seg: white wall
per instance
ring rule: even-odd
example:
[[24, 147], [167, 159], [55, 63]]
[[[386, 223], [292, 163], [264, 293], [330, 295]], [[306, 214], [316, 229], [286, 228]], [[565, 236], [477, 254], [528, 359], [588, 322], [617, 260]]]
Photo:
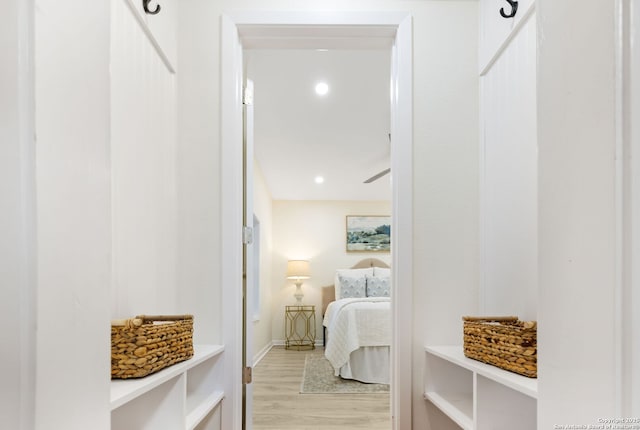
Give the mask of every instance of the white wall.
[[478, 106], [477, 43], [478, 21], [476, 2], [429, 2], [419, 11], [414, 10], [414, 229], [414, 287], [413, 428], [440, 430], [452, 427], [451, 421], [423, 398], [424, 380], [424, 345], [453, 345], [462, 343], [462, 315], [477, 313], [478, 303], [479, 253], [478, 230]]
[[211, 329], [199, 342], [210, 343], [222, 343], [221, 235], [221, 177], [219, 124], [220, 120], [219, 101], [219, 21], [218, 2], [199, 0], [180, 0], [178, 15], [178, 37], [177, 44], [179, 71], [177, 75], [177, 90], [178, 151], [177, 156], [178, 215], [178, 285], [190, 285], [188, 296], [180, 296], [185, 308], [189, 307], [200, 314], [199, 320]]
[[[111, 149], [110, 158], [112, 179], [113, 253], [113, 283], [111, 291], [111, 315], [112, 319], [129, 318], [141, 314], [153, 315], [193, 313], [191, 309], [179, 308], [178, 297], [191, 292], [190, 288], [178, 289], [176, 280], [177, 260], [176, 198], [176, 110], [175, 75], [159, 55], [168, 50], [166, 45], [154, 46], [136, 14], [124, 0], [112, 1], [111, 61]], [[163, 2], [161, 16], [166, 19], [176, 15], [170, 2]], [[205, 327], [198, 323], [193, 337], [199, 339]], [[200, 323], [198, 314], [195, 320]]]
[[[38, 386], [36, 419], [39, 428], [85, 428], [89, 421], [95, 429], [108, 428], [108, 331], [111, 273], [111, 205], [109, 71], [111, 1], [93, 2], [89, 9], [47, 0], [38, 0], [36, 22], [37, 177], [38, 283]], [[416, 255], [416, 316], [414, 328], [415, 426], [426, 423], [421, 395], [421, 344], [459, 336], [456, 312], [444, 313], [436, 298], [442, 295], [457, 302], [461, 314], [475, 303], [477, 279], [477, 200], [476, 175], [477, 82], [471, 72], [477, 60], [475, 1], [396, 1], [374, 4], [366, 0], [334, 1], [305, 2], [304, 10], [408, 10], [414, 15], [414, 90], [416, 126], [414, 131]], [[219, 17], [225, 9], [301, 9], [300, 3], [292, 0], [256, 1], [226, 1], [184, 0], [180, 2], [177, 66], [178, 124], [177, 178], [178, 188], [178, 283], [200, 293], [182, 297], [182, 306], [203, 314], [210, 329], [204, 342], [221, 340], [220, 217], [221, 211], [219, 77]], [[425, 278], [423, 268], [431, 268]]]
[[478, 292], [478, 76], [478, 24], [476, 1], [392, 1], [373, 3], [367, 0], [298, 1], [290, 0], [227, 0], [216, 2], [201, 0], [182, 0], [180, 21], [179, 62], [183, 78], [178, 79], [179, 107], [180, 165], [185, 167], [180, 173], [181, 187], [191, 192], [181, 196], [182, 225], [187, 225], [189, 242], [201, 246], [202, 254], [189, 254], [194, 260], [194, 268], [188, 275], [191, 281], [200, 282], [220, 271], [220, 250], [213, 245], [219, 236], [220, 180], [215, 169], [220, 168], [219, 137], [220, 124], [219, 97], [220, 46], [219, 33], [220, 14], [226, 11], [255, 10], [405, 10], [413, 15], [414, 161], [414, 314], [413, 337], [413, 424], [415, 428], [438, 428], [436, 409], [429, 410], [422, 396], [424, 357], [423, 344], [461, 343], [461, 315], [477, 312]]
[[[481, 281], [479, 314], [484, 315], [515, 315], [524, 320], [536, 320], [538, 278], [537, 255], [537, 199], [536, 70], [536, 26], [535, 13], [527, 14], [522, 3], [518, 9], [519, 25], [512, 33], [500, 35], [507, 40], [492, 53], [493, 61], [481, 77], [481, 179]], [[498, 9], [493, 1], [481, 1], [481, 41], [481, 52], [491, 52], [483, 44], [495, 39], [494, 33], [498, 32], [506, 20], [497, 13]]]
[[254, 166], [254, 212], [260, 223], [260, 293], [259, 320], [254, 322], [253, 335], [253, 346], [254, 356], [262, 352], [272, 344], [272, 315], [273, 311], [272, 300], [272, 290], [271, 285], [273, 260], [272, 256], [273, 242], [273, 235], [272, 231], [273, 219], [272, 199], [257, 161]]
[[618, 257], [616, 195], [616, 157], [615, 2], [599, 2], [538, 0], [537, 7], [539, 37], [538, 50], [539, 230], [539, 376], [538, 425], [541, 430], [564, 424], [596, 425], [599, 418], [621, 418], [618, 380], [617, 331], [617, 261]]
[[35, 194], [34, 177], [35, 167], [33, 123], [32, 62], [32, 23], [27, 2], [15, 0], [3, 3], [3, 12], [0, 17], [0, 120], [0, 238], [0, 322], [5, 329], [0, 335], [3, 353], [0, 358], [0, 367], [5, 370], [0, 388], [0, 411], [3, 427], [19, 430], [28, 430], [34, 427], [35, 391], [35, 248]]
[[65, 428], [70, 430], [87, 428], [88, 423], [97, 430], [109, 429], [109, 305], [109, 292], [111, 276], [111, 227], [109, 145], [110, 126], [109, 89], [110, 1], [95, 1], [88, 7], [50, 0], [37, 0], [35, 20], [35, 82], [37, 222], [37, 385], [35, 420], [37, 429]]
[[273, 233], [272, 276], [271, 280], [273, 321], [272, 326], [272, 339], [281, 344], [284, 340], [284, 306], [295, 304], [293, 281], [286, 279], [287, 261], [291, 259], [308, 259], [310, 263], [310, 279], [304, 281], [302, 288], [304, 294], [303, 303], [316, 306], [316, 340], [321, 341], [322, 332], [321, 309], [322, 300], [321, 287], [334, 284], [335, 269], [349, 268], [362, 259], [372, 257], [378, 258], [391, 265], [390, 253], [346, 253], [346, 215], [390, 215], [390, 202], [380, 201], [371, 202], [345, 201], [273, 201]]
[[[177, 222], [178, 190], [189, 196], [190, 188], [177, 189], [176, 172], [182, 149], [176, 146], [176, 66], [175, 2], [163, 2], [162, 24], [145, 27], [148, 17], [131, 13], [139, 8], [126, 0], [93, 3], [89, 9], [42, 0], [35, 4], [35, 35], [36, 165], [37, 217], [31, 227], [28, 138], [13, 145], [8, 160], [16, 163], [9, 183], [24, 188], [12, 196], [23, 226], [14, 223], [15, 245], [23, 247], [16, 266], [23, 284], [19, 307], [22, 337], [18, 356], [26, 361], [14, 384], [20, 384], [24, 428], [30, 428], [30, 420], [35, 420], [35, 428], [109, 429], [109, 318], [140, 313], [165, 313], [188, 312], [196, 314], [195, 342], [219, 340], [220, 304], [214, 298], [220, 290], [215, 264], [207, 259], [207, 282], [178, 285], [178, 274], [192, 273], [189, 263], [217, 253], [217, 242], [205, 242], [205, 253], [198, 247], [206, 233], [198, 236], [196, 245], [188, 241], [190, 230]], [[26, 265], [37, 259], [37, 318], [29, 318], [29, 277], [32, 273]], [[28, 331], [38, 319], [36, 370], [30, 374], [28, 369], [30, 341]], [[28, 390], [34, 372], [37, 378], [35, 409]], [[26, 254], [37, 231], [37, 256], [32, 259]], [[220, 227], [200, 212], [213, 232]], [[180, 262], [176, 256], [176, 243], [182, 244]], [[183, 170], [185, 176], [196, 168], [191, 164]], [[27, 125], [18, 132], [32, 136]], [[209, 164], [201, 171], [216, 172]], [[28, 93], [19, 101], [29, 103]]]
[[[83, 9], [42, 0], [36, 4], [36, 82], [37, 186], [38, 280], [37, 391], [35, 416], [36, 428], [84, 428], [109, 429], [109, 318], [136, 314], [189, 312], [196, 314], [195, 340], [219, 338], [218, 324], [202, 324], [207, 321], [218, 321], [220, 312], [210, 294], [218, 291], [218, 283], [211, 282], [199, 291], [178, 287], [176, 245], [178, 241], [176, 168], [177, 164], [176, 129], [175, 41], [166, 38], [176, 30], [169, 23], [177, 18], [173, 2], [163, 2], [163, 20], [169, 20], [167, 26], [144, 28], [146, 17], [134, 15], [127, 1], [102, 2]], [[182, 262], [199, 253], [191, 247]]]
[[[615, 292], [614, 123], [614, 2], [595, 2], [538, 0], [539, 54], [538, 76], [539, 200], [539, 322], [541, 342], [539, 428], [550, 428], [555, 424], [592, 424], [597, 417], [616, 417]], [[95, 429], [108, 429], [108, 338], [110, 263], [109, 80], [109, 1], [93, 1], [91, 9], [49, 0], [37, 0], [36, 31], [37, 171], [38, 289], [37, 428], [85, 429], [88, 422]], [[414, 220], [415, 291], [413, 427], [440, 429], [437, 414], [421, 399], [423, 344], [450, 343], [461, 340], [459, 316], [477, 310], [478, 255], [477, 206], [477, 82], [476, 3], [472, 1], [390, 1], [374, 7], [409, 10], [414, 16]], [[226, 1], [181, 0], [178, 64], [182, 73], [178, 78], [179, 118], [179, 282], [206, 288], [200, 305], [210, 310], [213, 337], [220, 337], [220, 267], [219, 40], [219, 14], [226, 9], [301, 9], [299, 1]], [[29, 160], [24, 171], [11, 170], [25, 147], [3, 146], [1, 171], [8, 184], [29, 183]], [[362, 10], [372, 8], [370, 0], [305, 2], [305, 10], [324, 9]], [[1, 190], [8, 202], [28, 201], [32, 191]], [[14, 9], [6, 7], [0, 20], [3, 31], [13, 32]], [[0, 81], [3, 90], [14, 88], [15, 71], [3, 68]], [[9, 240], [28, 247], [34, 229], [29, 227]], [[23, 213], [7, 212], [7, 230], [19, 229]], [[1, 111], [15, 109], [15, 96], [2, 94]], [[0, 47], [3, 65], [15, 47]], [[32, 318], [23, 314], [19, 319], [28, 333]], [[22, 268], [15, 266], [2, 281], [18, 276]], [[15, 138], [16, 129], [6, 128], [1, 137]], [[2, 289], [10, 300], [16, 298], [16, 289]], [[18, 258], [18, 265], [36, 261], [28, 256]], [[37, 271], [26, 268], [26, 277]], [[29, 298], [18, 299], [28, 306]]]
[[[637, 326], [633, 289], [635, 248], [631, 238], [636, 202], [631, 200], [635, 192], [636, 163], [632, 161], [635, 148], [629, 139], [633, 137], [633, 99], [628, 93], [636, 73], [630, 68], [627, 82], [616, 76], [623, 64], [633, 67], [634, 56], [616, 44], [634, 35], [626, 15], [637, 9], [628, 7], [634, 2], [603, 3], [567, 2], [557, 9], [558, 3], [539, 0], [537, 30], [522, 22], [516, 24], [523, 27], [513, 40], [504, 39], [508, 48], [502, 56], [492, 57], [488, 77], [514, 46], [513, 58], [507, 61], [513, 74], [509, 82], [530, 81], [531, 67], [517, 68], [538, 54], [537, 104], [539, 147], [538, 175], [539, 257], [538, 315], [539, 325], [539, 367], [538, 428], [572, 425], [581, 426], [596, 425], [606, 416], [620, 418], [633, 416], [638, 407], [633, 385], [635, 351], [632, 340]], [[526, 94], [516, 96], [500, 119], [509, 124], [509, 115], [534, 117], [520, 108], [532, 98]], [[516, 163], [509, 188], [528, 177], [536, 154], [529, 154], [527, 165]], [[524, 239], [522, 233], [535, 231], [522, 224], [524, 212], [515, 224], [518, 230], [509, 236]], [[531, 281], [531, 266], [516, 265], [519, 275], [527, 275], [525, 282]], [[486, 291], [500, 285], [495, 276], [484, 278]], [[511, 269], [513, 261], [501, 262], [494, 258], [496, 267]], [[519, 299], [505, 291], [491, 291], [511, 301]], [[537, 46], [527, 40], [535, 30], [539, 34]], [[516, 141], [525, 143], [534, 133], [529, 132]], [[487, 170], [494, 175], [500, 172], [487, 163]], [[528, 289], [522, 295], [530, 304], [537, 301], [529, 299]], [[510, 258], [518, 257], [514, 241]], [[484, 260], [486, 270], [492, 270], [491, 260]], [[567, 28], [571, 28], [571, 42], [566, 37]], [[500, 28], [489, 26], [489, 31], [501, 32]], [[593, 339], [598, 339], [597, 347], [591, 349]], [[519, 129], [524, 132], [529, 126], [520, 124]], [[484, 295], [487, 308], [491, 301]], [[534, 244], [535, 240], [527, 239], [526, 243]], [[484, 84], [483, 97], [488, 95]]]

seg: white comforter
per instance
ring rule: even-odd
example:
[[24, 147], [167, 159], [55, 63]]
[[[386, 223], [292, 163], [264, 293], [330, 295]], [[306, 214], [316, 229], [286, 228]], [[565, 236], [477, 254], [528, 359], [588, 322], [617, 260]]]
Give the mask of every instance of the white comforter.
[[331, 363], [335, 371], [335, 375], [339, 376], [340, 368], [348, 362], [351, 353], [361, 347], [372, 346], [389, 346], [391, 341], [390, 299], [385, 297], [372, 297], [370, 298], [359, 298], [341, 299], [330, 303], [327, 309], [323, 323], [328, 332], [328, 343], [325, 348], [325, 356]]

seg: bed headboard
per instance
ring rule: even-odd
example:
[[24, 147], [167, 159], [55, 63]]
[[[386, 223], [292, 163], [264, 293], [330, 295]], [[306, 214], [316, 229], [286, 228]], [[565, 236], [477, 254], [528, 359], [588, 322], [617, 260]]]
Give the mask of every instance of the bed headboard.
[[[324, 315], [327, 307], [332, 301], [335, 301], [335, 285], [330, 285], [322, 287], [322, 315]], [[391, 267], [388, 264], [381, 260], [374, 258], [367, 258], [360, 261], [350, 268], [354, 269], [374, 267], [387, 268]]]

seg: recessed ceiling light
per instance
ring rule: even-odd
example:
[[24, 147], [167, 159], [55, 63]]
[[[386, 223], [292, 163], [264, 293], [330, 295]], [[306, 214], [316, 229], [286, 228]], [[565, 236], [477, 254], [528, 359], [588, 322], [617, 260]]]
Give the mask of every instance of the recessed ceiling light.
[[324, 177], [320, 176], [316, 176], [315, 179], [314, 178], [316, 184], [322, 184], [324, 181]]
[[327, 94], [329, 90], [329, 85], [324, 82], [318, 82], [315, 87], [315, 91], [317, 94], [322, 96]]
[[328, 52], [329, 50], [325, 48], [319, 48], [315, 50], [318, 52]]

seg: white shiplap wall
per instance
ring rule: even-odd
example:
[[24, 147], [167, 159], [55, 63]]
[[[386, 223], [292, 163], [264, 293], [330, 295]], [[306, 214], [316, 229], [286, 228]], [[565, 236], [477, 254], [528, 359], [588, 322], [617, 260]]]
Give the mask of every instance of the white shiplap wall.
[[479, 38], [480, 42], [479, 49], [479, 67], [482, 75], [493, 65], [491, 64], [501, 57], [505, 49], [510, 45], [512, 37], [518, 34], [519, 28], [528, 21], [535, 8], [535, 0], [519, 0], [516, 15], [512, 18], [505, 19], [499, 14], [502, 8], [506, 14], [511, 13], [511, 6], [504, 0], [480, 0], [481, 5], [479, 12], [480, 20], [481, 24]]
[[[111, 239], [109, 148], [109, 0], [96, 0], [88, 7], [52, 0], [22, 2], [27, 7], [32, 3], [34, 16], [34, 53], [35, 153], [36, 227], [30, 230], [35, 235], [36, 317], [34, 324], [36, 336], [35, 410], [30, 410], [37, 430], [58, 428], [70, 430], [109, 429], [109, 325], [109, 295]], [[2, 420], [2, 428], [15, 428]]]
[[[481, 196], [482, 272], [480, 296], [480, 313], [488, 315], [518, 315], [521, 319], [536, 320], [537, 309], [537, 147], [536, 124], [536, 20], [534, 13], [528, 17], [503, 51], [496, 54], [496, 60], [481, 78], [481, 143], [482, 147], [481, 172]], [[488, 26], [494, 21], [503, 18], [498, 15]]]
[[[127, 0], [112, 1], [111, 68], [111, 142], [113, 238], [113, 263], [112, 318], [123, 318], [143, 313], [150, 314], [176, 313], [176, 267], [177, 263], [176, 248], [176, 100], [174, 67], [166, 60], [176, 55], [163, 55], [175, 48], [175, 42], [165, 51], [141, 21], [138, 14]], [[163, 4], [162, 16], [169, 8], [170, 4]]]
[[539, 34], [538, 59], [539, 213], [539, 301], [538, 426], [542, 429], [564, 424], [595, 426], [607, 419], [625, 418], [620, 408], [621, 398], [620, 350], [630, 339], [621, 337], [620, 282], [621, 247], [626, 233], [620, 224], [621, 178], [619, 143], [616, 137], [619, 119], [617, 110], [616, 53], [619, 38], [616, 26], [617, 2], [600, 2], [537, 0]]

